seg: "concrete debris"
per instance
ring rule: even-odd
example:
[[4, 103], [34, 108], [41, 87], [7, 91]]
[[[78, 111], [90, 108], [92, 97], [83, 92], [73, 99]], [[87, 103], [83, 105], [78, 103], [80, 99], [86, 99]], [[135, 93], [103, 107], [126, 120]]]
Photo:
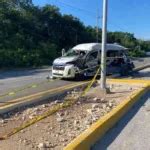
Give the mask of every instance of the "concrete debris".
[[47, 106], [48, 105], [44, 104], [43, 103], [42, 108], [46, 108]]
[[55, 104], [61, 103], [61, 101], [59, 100], [55, 100], [54, 103]]
[[95, 97], [94, 99], [93, 97], [93, 102], [100, 102], [102, 100], [99, 98]]
[[3, 119], [1, 119], [0, 122], [1, 123], [3, 124], [7, 122]]
[[103, 104], [102, 107], [105, 111], [107, 106], [106, 104]]
[[115, 88], [114, 87], [114, 85], [112, 84], [108, 87], [111, 89]]
[[30, 114], [29, 119], [32, 119], [36, 116], [31, 115]]
[[104, 103], [108, 102], [106, 101], [105, 98], [101, 98], [101, 102]]
[[86, 110], [88, 114], [92, 114], [92, 109], [88, 109]]
[[40, 143], [39, 142], [38, 147], [40, 150], [48, 148], [46, 147], [48, 146], [44, 143]]
[[92, 109], [95, 109], [99, 107], [99, 104], [94, 103], [96, 104], [92, 104]]
[[59, 117], [61, 117], [65, 115], [64, 112], [58, 112], [57, 115]]
[[63, 117], [58, 117], [57, 120], [59, 122], [64, 122], [65, 121]]
[[91, 125], [92, 124], [92, 120], [88, 120], [84, 123], [87, 125]]
[[81, 122], [79, 120], [74, 120], [74, 126], [76, 126]]
[[108, 105], [111, 109], [113, 107], [113, 103], [111, 102], [109, 102]]
[[23, 122], [26, 118], [25, 116], [22, 116], [22, 117]]

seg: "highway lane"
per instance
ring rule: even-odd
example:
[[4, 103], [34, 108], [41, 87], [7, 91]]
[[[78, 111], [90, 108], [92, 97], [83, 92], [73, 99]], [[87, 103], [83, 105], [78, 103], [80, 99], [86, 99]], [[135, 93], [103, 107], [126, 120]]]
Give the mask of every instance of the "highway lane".
[[[16, 70], [0, 71], [0, 96], [3, 93], [11, 91], [17, 88], [17, 89], [29, 85], [33, 83], [39, 83], [45, 81], [46, 81], [46, 77], [50, 74], [51, 74], [51, 67], [48, 67], [44, 69], [28, 69]], [[150, 63], [150, 58], [137, 58], [135, 59], [134, 60], [135, 66], [137, 67], [145, 64]], [[63, 81], [59, 81], [63, 84], [64, 83]]]
[[[51, 75], [51, 69], [47, 68], [45, 69], [33, 69], [23, 70], [11, 71], [7, 71], [1, 72], [0, 77], [0, 106], [7, 105], [8, 105], [13, 101], [18, 101], [16, 102], [23, 101], [20, 98], [23, 98], [27, 96], [35, 95], [35, 94], [47, 91], [54, 89], [57, 89], [61, 87], [65, 87], [69, 85], [73, 85], [73, 84], [78, 82], [76, 81], [70, 80], [48, 80], [45, 78], [49, 75]], [[60, 95], [58, 95], [57, 98], [60, 99]], [[48, 94], [45, 95], [44, 93], [43, 98]], [[18, 100], [19, 97], [19, 101]]]
[[[0, 97], [0, 102], [5, 102], [16, 99], [16, 98], [21, 97], [28, 95], [34, 94], [42, 91], [59, 87], [67, 85], [78, 81], [73, 81], [59, 80], [51, 82], [47, 82], [46, 76], [51, 75], [51, 68], [49, 67], [50, 68], [40, 69], [32, 69], [18, 70], [4, 71], [0, 71]], [[133, 76], [133, 78], [146, 78], [144, 79], [150, 78], [150, 71], [149, 69], [145, 69], [137, 73], [136, 72]], [[139, 63], [136, 59], [137, 62], [134, 64], [142, 65], [143, 63], [144, 62], [140, 59]], [[3, 97], [2, 95], [6, 93], [8, 93], [11, 94]], [[22, 89], [24, 89], [15, 93], [13, 91], [19, 90]], [[42, 84], [38, 85], [38, 83], [41, 83], [42, 81]], [[26, 88], [29, 86], [30, 84], [30, 88]], [[33, 87], [31, 86], [32, 84], [33, 86]], [[25, 86], [25, 90], [24, 88]], [[147, 62], [147, 59], [146, 60]]]
[[146, 79], [150, 79], [150, 68], [146, 68], [148, 69], [144, 69], [134, 74], [133, 73], [133, 78]]
[[47, 76], [49, 75], [47, 74], [51, 74], [51, 68], [49, 67], [50, 68], [42, 69], [32, 69], [18, 70], [2, 71], [0, 71], [0, 96], [3, 93], [13, 90], [17, 88], [20, 88], [33, 83], [39, 83], [45, 81]]

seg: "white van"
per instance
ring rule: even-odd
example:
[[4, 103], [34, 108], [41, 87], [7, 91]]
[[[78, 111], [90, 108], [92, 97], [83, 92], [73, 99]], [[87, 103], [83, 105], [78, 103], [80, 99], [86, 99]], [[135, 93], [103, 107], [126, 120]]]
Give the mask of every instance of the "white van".
[[[80, 76], [93, 76], [100, 65], [101, 48], [101, 44], [99, 43], [89, 43], [85, 44], [80, 44], [76, 46], [71, 49], [61, 57], [54, 60], [52, 70], [52, 77], [55, 78], [74, 78]], [[127, 55], [127, 48], [117, 44], [107, 44], [106, 48], [107, 50], [107, 74], [119, 73], [122, 75], [124, 75], [128, 73], [134, 66], [132, 62], [131, 63]]]

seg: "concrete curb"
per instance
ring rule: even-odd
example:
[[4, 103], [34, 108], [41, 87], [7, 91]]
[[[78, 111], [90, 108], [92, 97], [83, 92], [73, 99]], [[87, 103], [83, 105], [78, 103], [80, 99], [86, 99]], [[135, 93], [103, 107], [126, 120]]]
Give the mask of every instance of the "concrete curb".
[[[150, 81], [147, 82], [142, 80], [122, 80], [112, 79], [111, 82], [115, 83], [119, 83], [135, 84], [139, 84], [139, 83], [143, 84], [143, 87], [140, 89], [134, 92], [131, 96], [127, 98], [119, 105], [115, 108], [109, 113], [104, 116], [99, 120], [95, 123], [88, 129], [82, 133], [69, 144], [63, 149], [66, 150], [90, 150], [90, 149], [97, 141], [98, 140], [103, 137], [105, 133], [117, 123], [139, 99], [140, 98], [149, 90], [150, 90]], [[108, 81], [110, 81], [109, 79]]]

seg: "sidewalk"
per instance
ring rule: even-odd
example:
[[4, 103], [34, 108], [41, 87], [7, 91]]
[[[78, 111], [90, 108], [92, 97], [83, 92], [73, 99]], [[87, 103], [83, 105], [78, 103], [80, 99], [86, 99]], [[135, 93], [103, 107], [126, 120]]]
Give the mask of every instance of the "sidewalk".
[[91, 149], [94, 150], [138, 150], [149, 150], [150, 148], [150, 93], [147, 93], [142, 100], [139, 101], [125, 116], [118, 124], [107, 133], [101, 141], [98, 141], [96, 145]]

